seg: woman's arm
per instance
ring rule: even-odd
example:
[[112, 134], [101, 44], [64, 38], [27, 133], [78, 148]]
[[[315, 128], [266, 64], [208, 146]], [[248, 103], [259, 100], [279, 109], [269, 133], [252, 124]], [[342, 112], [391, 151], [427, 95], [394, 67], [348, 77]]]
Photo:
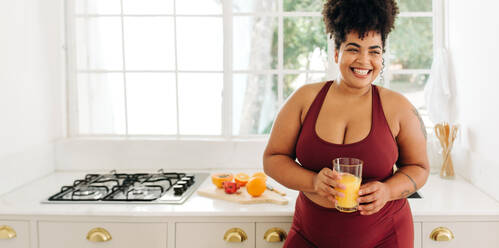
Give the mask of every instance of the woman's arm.
[[399, 168], [393, 176], [384, 182], [391, 188], [390, 200], [394, 200], [406, 197], [420, 189], [426, 182], [429, 175], [429, 164], [426, 149], [426, 142], [427, 136], [425, 126], [417, 110], [410, 104], [410, 110], [407, 109], [400, 120], [400, 129], [399, 134], [396, 139], [399, 149], [399, 158], [397, 162], [397, 167]]
[[331, 186], [338, 186], [335, 180], [339, 180], [339, 174], [330, 169], [326, 168], [319, 173], [308, 170], [300, 166], [295, 160], [296, 156], [295, 152], [295, 148], [301, 126], [301, 119], [303, 111], [307, 111], [306, 107], [307, 103], [311, 102], [323, 84], [315, 84], [311, 85], [306, 85], [297, 90], [283, 106], [278, 114], [273, 126], [268, 143], [264, 151], [263, 160], [264, 169], [265, 173], [283, 185], [291, 189], [307, 192], [317, 193], [332, 200], [337, 193]]
[[265, 173], [283, 185], [289, 188], [301, 191], [309, 192], [313, 192], [313, 178], [315, 173], [305, 169], [295, 162], [295, 147], [301, 126], [301, 115], [304, 107], [303, 106], [304, 101], [307, 97], [308, 84], [297, 90], [282, 107], [274, 122], [270, 136], [263, 155], [263, 163]]
[[397, 163], [398, 169], [396, 173], [384, 182], [371, 182], [361, 186], [359, 193], [362, 197], [358, 198], [360, 203], [370, 203], [365, 205], [360, 205], [361, 214], [369, 215], [377, 212], [389, 201], [404, 198], [421, 188], [425, 184], [429, 174], [429, 164], [426, 151], [426, 133], [424, 124], [416, 109], [412, 105], [406, 98], [399, 94], [390, 94], [391, 99], [386, 102], [392, 106], [395, 106], [394, 112], [398, 123], [398, 132], [396, 139], [399, 151], [399, 157]]

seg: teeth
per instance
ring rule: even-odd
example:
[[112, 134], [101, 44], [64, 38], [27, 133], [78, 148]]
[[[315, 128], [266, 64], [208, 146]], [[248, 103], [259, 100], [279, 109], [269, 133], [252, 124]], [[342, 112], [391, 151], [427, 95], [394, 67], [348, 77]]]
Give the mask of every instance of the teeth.
[[353, 71], [358, 74], [363, 75], [367, 75], [369, 71], [370, 70], [363, 70], [354, 68]]

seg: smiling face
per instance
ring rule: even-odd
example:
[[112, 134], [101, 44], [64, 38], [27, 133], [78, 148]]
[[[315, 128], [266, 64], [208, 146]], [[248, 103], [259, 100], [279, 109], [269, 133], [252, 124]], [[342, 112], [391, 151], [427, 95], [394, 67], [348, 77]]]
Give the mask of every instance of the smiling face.
[[371, 31], [366, 34], [363, 39], [360, 39], [358, 33], [352, 31], [346, 35], [346, 39], [341, 45], [339, 49], [335, 49], [335, 62], [339, 64], [339, 68], [341, 73], [340, 77], [341, 83], [345, 83], [347, 86], [359, 89], [370, 85], [376, 78], [379, 74], [382, 68], [382, 52], [383, 47], [381, 35], [377, 32]]

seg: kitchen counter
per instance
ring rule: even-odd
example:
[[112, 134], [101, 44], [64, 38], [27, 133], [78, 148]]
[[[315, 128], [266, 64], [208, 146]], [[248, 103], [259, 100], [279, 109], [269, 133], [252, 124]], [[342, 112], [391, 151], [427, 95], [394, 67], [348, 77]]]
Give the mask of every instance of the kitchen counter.
[[[83, 177], [89, 172], [57, 172], [28, 184], [0, 197], [0, 216], [63, 216], [67, 215], [76, 216], [124, 216], [131, 217], [135, 216], [152, 217], [159, 216], [163, 217], [170, 216], [275, 216], [293, 216], [294, 206], [298, 192], [284, 188], [280, 185], [275, 187], [287, 192], [288, 205], [262, 204], [245, 205], [207, 198], [194, 193], [183, 205], [146, 204], [94, 204], [90, 203], [78, 204], [42, 204], [42, 200], [59, 191], [61, 186], [71, 184], [74, 179]], [[419, 192], [423, 199], [409, 199], [410, 204], [415, 221], [439, 220], [444, 222], [448, 216], [452, 221], [460, 220], [476, 220], [499, 221], [499, 203], [459, 177], [454, 180], [441, 179], [438, 175], [431, 175], [427, 183]], [[212, 181], [208, 178], [201, 186], [208, 186]], [[272, 181], [272, 185], [279, 185]]]

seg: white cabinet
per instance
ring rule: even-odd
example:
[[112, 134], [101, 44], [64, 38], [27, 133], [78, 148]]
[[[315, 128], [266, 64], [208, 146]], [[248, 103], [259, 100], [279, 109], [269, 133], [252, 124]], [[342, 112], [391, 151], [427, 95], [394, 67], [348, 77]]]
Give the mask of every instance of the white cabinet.
[[[176, 223], [175, 228], [176, 228], [175, 243], [175, 248], [188, 248], [201, 247], [212, 248], [228, 248], [232, 247], [245, 248], [255, 248], [255, 224], [251, 222], [244, 223], [240, 222], [229, 223], [223, 222], [225, 223]], [[230, 238], [232, 242], [226, 241]]]
[[[231, 247], [245, 247], [268, 248], [275, 248], [282, 247], [290, 229], [292, 224], [291, 222], [268, 222], [244, 223], [240, 222], [228, 223], [198, 223], [194, 222], [192, 223], [176, 223], [175, 246], [177, 248], [204, 247], [208, 248]], [[238, 228], [245, 233], [246, 238], [242, 243], [235, 242], [233, 243], [224, 241], [224, 236], [234, 228]], [[422, 236], [421, 238], [422, 224], [419, 222], [414, 222], [414, 248], [422, 248]]]
[[25, 248], [30, 247], [30, 238], [29, 221], [8, 221], [0, 220], [0, 247], [5, 248]]
[[422, 238], [421, 234], [422, 230], [422, 224], [419, 222], [414, 222], [414, 248], [422, 248]]
[[282, 247], [289, 231], [291, 227], [292, 223], [287, 222], [281, 223], [271, 223], [264, 222], [260, 223], [256, 223], [256, 237], [255, 235], [256, 243], [256, 248], [275, 248]]
[[[422, 236], [423, 238], [423, 248], [480, 248], [499, 247], [499, 222], [423, 222]], [[443, 240], [450, 230], [454, 238], [449, 241], [433, 241], [430, 237], [433, 231], [440, 227], [441, 227], [439, 235]], [[437, 237], [437, 232], [433, 234]]]
[[[218, 218], [201, 218], [204, 222], [194, 222], [191, 217], [188, 223], [181, 218], [174, 221], [165, 220], [159, 223], [131, 222], [92, 222], [62, 221], [39, 221], [36, 229], [30, 230], [30, 221], [0, 220], [0, 248], [27, 248], [31, 247], [46, 248], [67, 248], [70, 243], [72, 248], [91, 248], [96, 247], [111, 248], [134, 247], [161, 248], [173, 247], [180, 248], [205, 247], [222, 248], [238, 247], [243, 248], [281, 248], [293, 223], [270, 218], [268, 223], [264, 217], [254, 221], [240, 221], [240, 217], [233, 216], [234, 221], [230, 218], [223, 222], [216, 222]], [[414, 248], [480, 248], [499, 247], [499, 221], [462, 221], [436, 222], [425, 221], [421, 222], [414, 222]], [[167, 228], [169, 222], [175, 228], [169, 247], [167, 243]], [[435, 241], [430, 238], [432, 231], [435, 238], [444, 239], [450, 234], [453, 238], [449, 241]], [[38, 236], [38, 242], [32, 240], [32, 235]], [[107, 234], [109, 239], [105, 241]]]
[[39, 238], [39, 248], [64, 248], [68, 247], [77, 248], [89, 248], [98, 247], [113, 248], [134, 247], [163, 248], [167, 247], [167, 223], [107, 223], [67, 222], [55, 222], [41, 221], [38, 226]]

